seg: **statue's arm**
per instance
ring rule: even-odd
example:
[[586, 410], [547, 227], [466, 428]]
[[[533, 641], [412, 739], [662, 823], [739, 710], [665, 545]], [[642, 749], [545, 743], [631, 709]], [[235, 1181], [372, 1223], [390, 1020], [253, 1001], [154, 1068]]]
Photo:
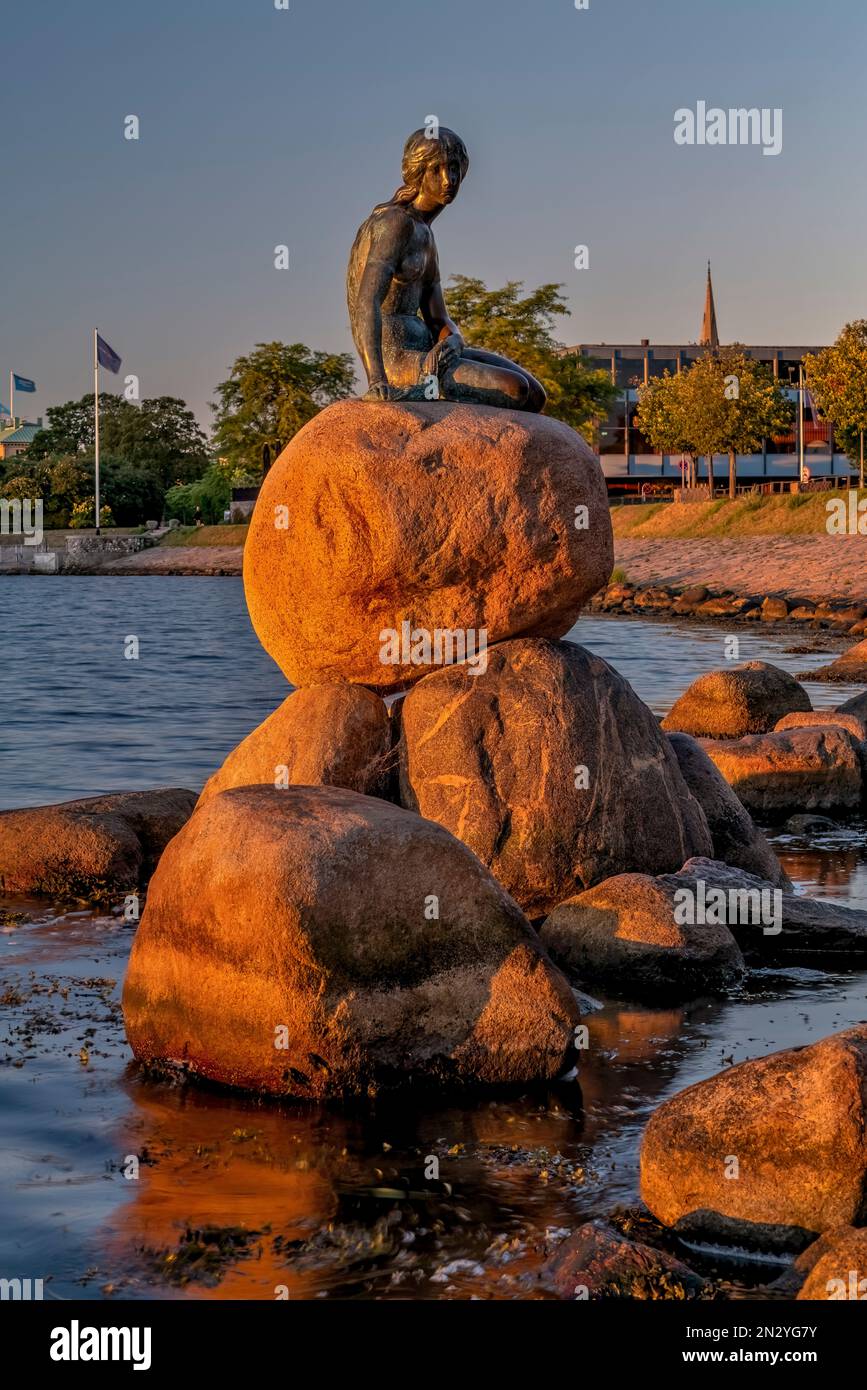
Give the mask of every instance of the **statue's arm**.
[[386, 374], [382, 351], [382, 306], [397, 272], [404, 249], [412, 233], [411, 221], [398, 209], [381, 217], [372, 237], [368, 256], [360, 281], [356, 309], [356, 330], [360, 354], [369, 384], [373, 386], [386, 382]]
[[438, 275], [427, 288], [422, 297], [421, 306], [422, 317], [430, 330], [435, 343], [454, 335], [460, 336], [458, 327], [448, 314], [440, 279]]

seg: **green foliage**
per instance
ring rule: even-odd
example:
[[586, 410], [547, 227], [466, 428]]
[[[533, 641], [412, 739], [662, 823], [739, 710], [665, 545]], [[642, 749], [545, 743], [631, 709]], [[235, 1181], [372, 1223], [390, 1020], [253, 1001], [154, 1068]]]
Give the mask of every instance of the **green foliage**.
[[726, 453], [730, 456], [730, 495], [734, 496], [734, 456], [760, 450], [764, 438], [784, 430], [792, 419], [793, 407], [769, 369], [750, 358], [739, 344], [703, 354], [697, 361], [677, 375], [664, 374], [640, 389], [636, 424], [654, 448], [662, 452], [704, 456]]
[[623, 584], [629, 581], [626, 571], [621, 567], [615, 567], [612, 571], [609, 582], [611, 584]]
[[[164, 489], [177, 481], [191, 481], [201, 476], [208, 464], [208, 443], [192, 414], [181, 399], [170, 397], [147, 399], [136, 405], [112, 393], [100, 393], [100, 455], [113, 455], [148, 471], [157, 478]], [[93, 393], [47, 410], [48, 426], [37, 434], [27, 451], [28, 459], [94, 454]]]
[[253, 485], [255, 480], [242, 470], [234, 467], [226, 460], [221, 459], [212, 464], [201, 479], [191, 484], [175, 486], [166, 493], [165, 506], [169, 518], [175, 517], [188, 525], [196, 519], [196, 509], [200, 509], [201, 519], [205, 524], [222, 523], [224, 512], [230, 508], [232, 487], [236, 486]]
[[325, 406], [353, 394], [355, 378], [351, 355], [345, 353], [335, 354], [312, 350], [302, 343], [287, 345], [277, 341], [257, 344], [252, 352], [235, 360], [228, 378], [216, 387], [218, 401], [211, 406], [215, 416], [213, 442], [217, 453], [258, 481], [262, 477], [263, 451], [267, 445], [272, 462], [293, 436]]
[[851, 321], [843, 329], [833, 345], [805, 358], [804, 367], [808, 385], [822, 414], [833, 423], [838, 441], [852, 462], [860, 462], [862, 432], [867, 431], [867, 319]]
[[[95, 502], [94, 495], [77, 502], [73, 506], [68, 525], [75, 529], [86, 529], [94, 527]], [[100, 506], [100, 527], [109, 528], [115, 526], [110, 507], [106, 506]]]
[[[94, 459], [85, 455], [74, 454], [58, 457], [15, 459], [16, 472], [0, 482], [0, 497], [40, 497], [43, 501], [45, 526], [62, 530], [68, 526], [93, 524], [73, 520], [73, 515], [80, 518], [83, 513], [80, 504], [87, 503], [92, 517], [94, 502]], [[101, 496], [110, 510], [115, 525], [134, 526], [152, 518], [157, 520], [162, 515], [164, 491], [160, 476], [151, 468], [109, 455], [101, 458], [100, 474]]]
[[488, 289], [481, 279], [454, 274], [446, 298], [449, 312], [467, 343], [506, 356], [531, 372], [542, 384], [549, 395], [545, 413], [591, 435], [594, 418], [606, 416], [617, 394], [607, 371], [590, 368], [586, 358], [564, 352], [552, 334], [557, 317], [569, 314], [557, 283], [547, 283], [522, 297], [522, 282], [512, 280], [499, 289]]

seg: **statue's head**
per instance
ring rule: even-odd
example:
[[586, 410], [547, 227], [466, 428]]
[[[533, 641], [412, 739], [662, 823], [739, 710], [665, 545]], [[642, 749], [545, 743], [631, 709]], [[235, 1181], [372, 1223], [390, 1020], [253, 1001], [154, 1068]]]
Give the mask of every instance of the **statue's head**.
[[469, 163], [466, 147], [460, 137], [448, 128], [438, 126], [435, 133], [425, 128], [415, 131], [407, 140], [404, 149], [402, 165], [403, 184], [391, 201], [399, 203], [411, 203], [422, 193], [431, 201], [443, 205], [453, 201], [467, 172]]

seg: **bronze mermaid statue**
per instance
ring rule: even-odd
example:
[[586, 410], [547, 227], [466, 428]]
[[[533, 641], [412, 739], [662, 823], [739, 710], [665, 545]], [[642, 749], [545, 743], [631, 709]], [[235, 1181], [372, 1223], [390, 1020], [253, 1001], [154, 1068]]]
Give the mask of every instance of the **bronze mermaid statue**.
[[528, 371], [502, 355], [467, 345], [447, 312], [431, 223], [455, 199], [468, 169], [468, 153], [462, 140], [451, 130], [440, 126], [434, 135], [420, 128], [405, 143], [402, 167], [403, 183], [389, 202], [377, 205], [358, 231], [350, 255], [347, 279], [347, 294], [353, 338], [369, 383], [363, 400], [382, 401], [441, 399], [540, 412], [547, 401], [544, 388]]

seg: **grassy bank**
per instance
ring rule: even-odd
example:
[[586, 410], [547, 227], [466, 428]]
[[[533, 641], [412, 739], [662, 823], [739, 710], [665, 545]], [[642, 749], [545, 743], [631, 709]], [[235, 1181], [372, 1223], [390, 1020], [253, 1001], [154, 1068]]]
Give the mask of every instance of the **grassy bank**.
[[161, 542], [161, 547], [243, 547], [249, 528], [247, 524], [222, 524], [218, 525], [197, 527], [179, 527], [168, 533]]
[[[827, 503], [830, 498], [846, 499], [846, 492], [776, 494], [765, 496], [746, 496], [732, 502], [726, 499], [690, 504], [668, 503], [617, 506], [610, 509], [615, 538], [649, 538], [693, 539], [723, 537], [826, 535], [828, 516]], [[858, 493], [860, 499], [867, 497], [867, 490]]]

